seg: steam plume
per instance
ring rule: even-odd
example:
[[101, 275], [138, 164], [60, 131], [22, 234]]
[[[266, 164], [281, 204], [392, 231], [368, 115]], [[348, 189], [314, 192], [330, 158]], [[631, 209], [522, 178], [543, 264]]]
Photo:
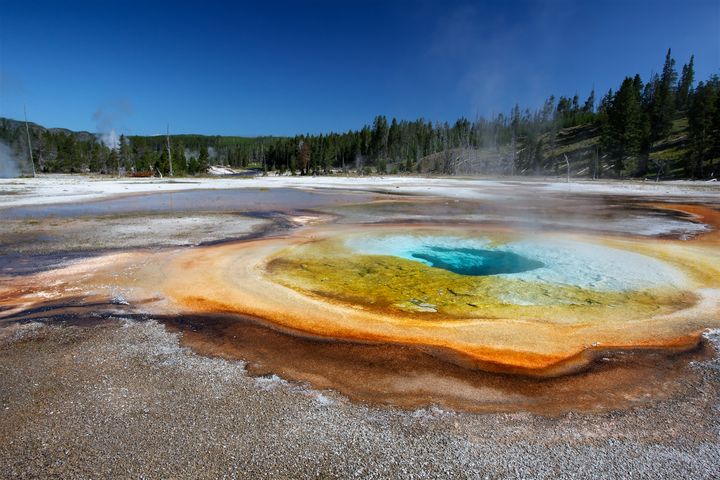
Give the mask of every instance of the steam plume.
[[93, 119], [97, 125], [97, 134], [100, 141], [109, 148], [116, 149], [119, 147], [119, 136], [117, 133], [118, 124], [127, 116], [132, 115], [133, 111], [132, 105], [128, 101], [120, 100], [100, 107], [93, 113]]
[[0, 142], [0, 178], [14, 178], [20, 176], [20, 163], [13, 153], [10, 147], [4, 143]]

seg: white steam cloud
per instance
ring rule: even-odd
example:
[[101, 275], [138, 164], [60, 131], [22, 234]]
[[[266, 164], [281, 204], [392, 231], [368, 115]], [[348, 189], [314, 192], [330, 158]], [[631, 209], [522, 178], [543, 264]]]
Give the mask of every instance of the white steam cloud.
[[109, 132], [101, 133], [99, 134], [99, 138], [102, 143], [107, 147], [111, 149], [118, 149], [120, 144], [119, 137], [116, 132], [114, 128], [111, 128]]
[[119, 137], [116, 129], [122, 127], [121, 122], [128, 116], [133, 114], [133, 109], [131, 103], [125, 100], [118, 100], [100, 107], [93, 113], [93, 120], [96, 122], [98, 139], [107, 147], [112, 149], [116, 149], [120, 146]]
[[4, 143], [0, 142], [0, 178], [14, 178], [20, 176], [20, 161], [15, 156], [9, 146]]

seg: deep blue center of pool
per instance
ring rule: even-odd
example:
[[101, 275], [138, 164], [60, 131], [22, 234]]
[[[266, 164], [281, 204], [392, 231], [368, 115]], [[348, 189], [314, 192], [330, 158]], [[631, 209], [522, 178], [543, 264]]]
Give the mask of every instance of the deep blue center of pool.
[[473, 248], [449, 248], [434, 246], [426, 246], [420, 251], [411, 253], [412, 257], [423, 261], [433, 267], [444, 269], [460, 275], [479, 276], [519, 273], [540, 268], [545, 266], [542, 262], [524, 257], [515, 253], [504, 251]]

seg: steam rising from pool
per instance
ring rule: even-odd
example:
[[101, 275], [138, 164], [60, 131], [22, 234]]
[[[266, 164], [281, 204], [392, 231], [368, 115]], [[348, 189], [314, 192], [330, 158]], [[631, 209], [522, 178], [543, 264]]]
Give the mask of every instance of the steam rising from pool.
[[7, 144], [0, 142], [0, 178], [12, 178], [19, 177], [20, 175], [19, 161], [13, 153], [11, 149]]

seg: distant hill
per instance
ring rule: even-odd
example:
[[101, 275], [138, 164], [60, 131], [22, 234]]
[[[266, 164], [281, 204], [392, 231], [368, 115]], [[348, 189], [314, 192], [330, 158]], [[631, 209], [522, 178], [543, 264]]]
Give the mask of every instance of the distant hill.
[[[48, 128], [32, 122], [28, 122], [28, 127], [31, 133], [32, 137], [40, 137], [47, 133], [55, 135], [61, 134], [66, 136], [71, 135], [78, 141], [94, 141], [98, 135], [85, 131], [74, 131], [64, 128]], [[0, 117], [0, 138], [7, 143], [13, 141], [18, 137], [25, 135], [25, 122], [23, 121]]]
[[[29, 121], [28, 126], [37, 172], [81, 173], [86, 172], [109, 173], [125, 172], [126, 174], [146, 172], [153, 174], [169, 169], [167, 157], [167, 138], [163, 136], [138, 136], [118, 137], [118, 143], [122, 138], [122, 144], [108, 145], [103, 135], [84, 131], [74, 131], [63, 128], [48, 128]], [[170, 135], [171, 151], [174, 157], [173, 164], [176, 174], [185, 174], [192, 161], [198, 162], [193, 173], [202, 173], [211, 163], [245, 167], [254, 162], [266, 144], [275, 142], [278, 137], [213, 136], [190, 134]], [[22, 172], [27, 173], [32, 171], [29, 159], [27, 136], [24, 121], [0, 117], [0, 141], [8, 145]]]

